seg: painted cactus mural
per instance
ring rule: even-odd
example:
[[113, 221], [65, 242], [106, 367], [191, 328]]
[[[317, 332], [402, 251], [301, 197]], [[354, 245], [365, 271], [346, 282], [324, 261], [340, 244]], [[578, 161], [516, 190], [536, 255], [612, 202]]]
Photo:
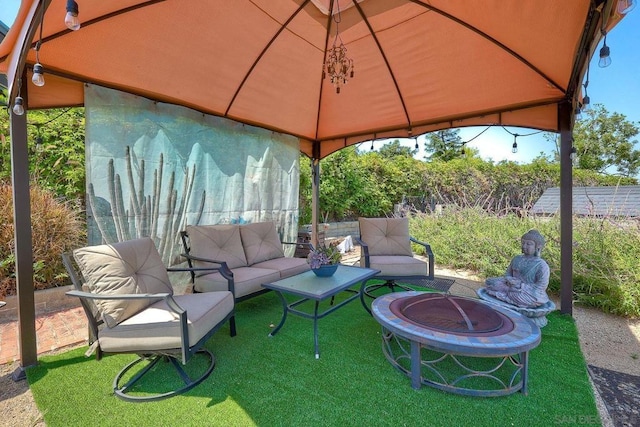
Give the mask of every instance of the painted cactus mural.
[[[109, 243], [143, 237], [151, 237], [155, 241], [159, 251], [165, 261], [172, 264], [179, 261], [179, 253], [174, 250], [179, 247], [179, 233], [186, 225], [185, 209], [191, 196], [196, 165], [185, 171], [182, 191], [175, 190], [175, 171], [171, 171], [167, 189], [163, 192], [163, 153], [160, 154], [159, 167], [153, 171], [153, 185], [149, 194], [145, 194], [145, 163], [144, 158], [133, 168], [130, 147], [126, 147], [126, 155], [127, 183], [129, 187], [129, 208], [125, 209], [121, 177], [115, 171], [113, 158], [108, 163], [108, 191], [110, 200], [107, 204], [98, 202], [93, 183], [88, 183], [88, 205], [93, 213], [92, 217], [104, 243]], [[163, 198], [167, 200], [170, 220], [166, 220], [159, 230], [160, 202]], [[204, 205], [206, 191], [202, 189], [198, 214], [195, 223], [199, 223]], [[134, 169], [138, 172], [137, 181], [134, 176]]]
[[297, 234], [299, 177], [299, 150], [296, 138], [206, 115], [181, 107], [152, 102], [143, 98], [95, 86], [89, 85], [84, 89], [87, 123], [87, 197], [89, 232], [89, 244], [107, 243], [145, 236], [152, 236], [167, 266], [181, 262], [179, 232], [189, 224], [210, 224], [243, 222], [274, 221], [284, 241], [295, 241]]

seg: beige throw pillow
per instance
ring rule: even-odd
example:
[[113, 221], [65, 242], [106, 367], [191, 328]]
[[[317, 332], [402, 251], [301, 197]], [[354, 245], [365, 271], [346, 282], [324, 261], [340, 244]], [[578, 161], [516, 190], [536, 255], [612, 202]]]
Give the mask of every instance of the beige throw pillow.
[[248, 265], [252, 265], [264, 261], [284, 257], [282, 244], [276, 230], [274, 222], [259, 222], [257, 223], [251, 223], [240, 226], [240, 232]]
[[[226, 262], [229, 268], [234, 268], [247, 266], [247, 261], [240, 236], [239, 225], [234, 225], [220, 224], [217, 225], [187, 226], [186, 230], [189, 237], [190, 247], [190, 254], [194, 256]], [[196, 262], [195, 267], [203, 267], [212, 266], [209, 263]]]
[[[167, 270], [153, 242], [149, 237], [106, 245], [90, 246], [73, 251], [74, 257], [86, 281], [86, 286], [91, 293], [112, 295], [117, 294], [138, 294], [173, 293], [173, 289], [168, 277]], [[110, 329], [159, 300], [153, 300], [142, 299], [138, 300], [93, 300], [107, 325]]]
[[361, 239], [369, 246], [369, 255], [373, 256], [380, 255], [398, 255], [413, 256], [411, 247], [408, 223], [408, 218], [359, 218], [359, 223]]

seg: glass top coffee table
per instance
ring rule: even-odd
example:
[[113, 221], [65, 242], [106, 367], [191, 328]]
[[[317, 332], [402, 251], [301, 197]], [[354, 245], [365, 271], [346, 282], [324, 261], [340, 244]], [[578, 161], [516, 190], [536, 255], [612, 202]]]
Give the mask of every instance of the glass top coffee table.
[[[368, 279], [378, 274], [380, 270], [343, 265], [339, 265], [337, 271], [331, 277], [317, 277], [311, 270], [294, 276], [271, 283], [261, 285], [268, 289], [274, 290], [281, 300], [283, 307], [283, 313], [280, 323], [268, 336], [274, 336], [284, 324], [289, 312], [305, 318], [314, 319], [314, 333], [315, 355], [316, 359], [320, 357], [318, 338], [318, 320], [331, 313], [355, 299], [360, 297], [360, 291], [349, 288], [358, 283]], [[320, 302], [333, 297], [344, 291], [351, 292], [353, 295], [323, 311], [319, 313], [319, 306]], [[314, 308], [313, 313], [302, 311], [295, 307], [307, 301], [314, 301]], [[301, 298], [293, 302], [289, 303], [283, 294], [289, 294]]]

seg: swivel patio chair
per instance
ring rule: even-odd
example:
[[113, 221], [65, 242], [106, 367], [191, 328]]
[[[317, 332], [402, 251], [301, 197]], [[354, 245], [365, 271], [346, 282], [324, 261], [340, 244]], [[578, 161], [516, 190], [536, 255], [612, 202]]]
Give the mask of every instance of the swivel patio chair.
[[[63, 255], [63, 261], [76, 289], [66, 293], [79, 298], [89, 321], [89, 348], [87, 356], [95, 352], [97, 361], [101, 359], [103, 353], [133, 353], [139, 356], [119, 372], [113, 382], [114, 393], [120, 398], [129, 401], [147, 401], [164, 399], [188, 391], [206, 379], [215, 367], [215, 357], [203, 344], [228, 320], [234, 336], [234, 301], [231, 291], [220, 291], [203, 294], [174, 295], [167, 271], [190, 271], [183, 268], [166, 269], [153, 241], [148, 237], [108, 245], [88, 246]], [[173, 366], [180, 378], [172, 378], [166, 368]], [[193, 358], [191, 366], [185, 365]], [[152, 377], [157, 381], [153, 382], [148, 377]]]
[[[408, 218], [359, 218], [360, 236], [357, 240], [361, 248], [360, 266], [380, 270], [379, 274], [362, 283], [361, 294], [361, 301], [366, 310], [370, 312], [369, 304], [365, 301], [365, 297], [376, 298], [375, 292], [381, 289], [393, 292], [397, 289], [408, 290], [413, 290], [417, 287], [443, 292], [447, 292], [454, 282], [452, 279], [436, 278], [434, 271], [434, 255], [429, 244], [417, 240], [409, 235]], [[423, 246], [427, 260], [415, 257], [412, 248], [411, 243]], [[367, 285], [369, 280], [383, 281], [384, 282]]]

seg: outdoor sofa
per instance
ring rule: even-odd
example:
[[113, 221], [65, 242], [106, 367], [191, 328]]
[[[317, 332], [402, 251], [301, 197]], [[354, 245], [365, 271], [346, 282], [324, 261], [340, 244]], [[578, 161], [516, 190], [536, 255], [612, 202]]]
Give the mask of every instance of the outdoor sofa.
[[195, 292], [209, 292], [229, 289], [233, 292], [236, 303], [269, 291], [260, 286], [310, 270], [306, 258], [285, 257], [283, 244], [301, 245], [297, 242], [282, 242], [278, 235], [274, 222], [258, 222], [243, 224], [228, 224], [188, 226], [181, 233], [186, 258], [190, 267], [220, 267], [216, 272], [192, 272], [192, 280]]

